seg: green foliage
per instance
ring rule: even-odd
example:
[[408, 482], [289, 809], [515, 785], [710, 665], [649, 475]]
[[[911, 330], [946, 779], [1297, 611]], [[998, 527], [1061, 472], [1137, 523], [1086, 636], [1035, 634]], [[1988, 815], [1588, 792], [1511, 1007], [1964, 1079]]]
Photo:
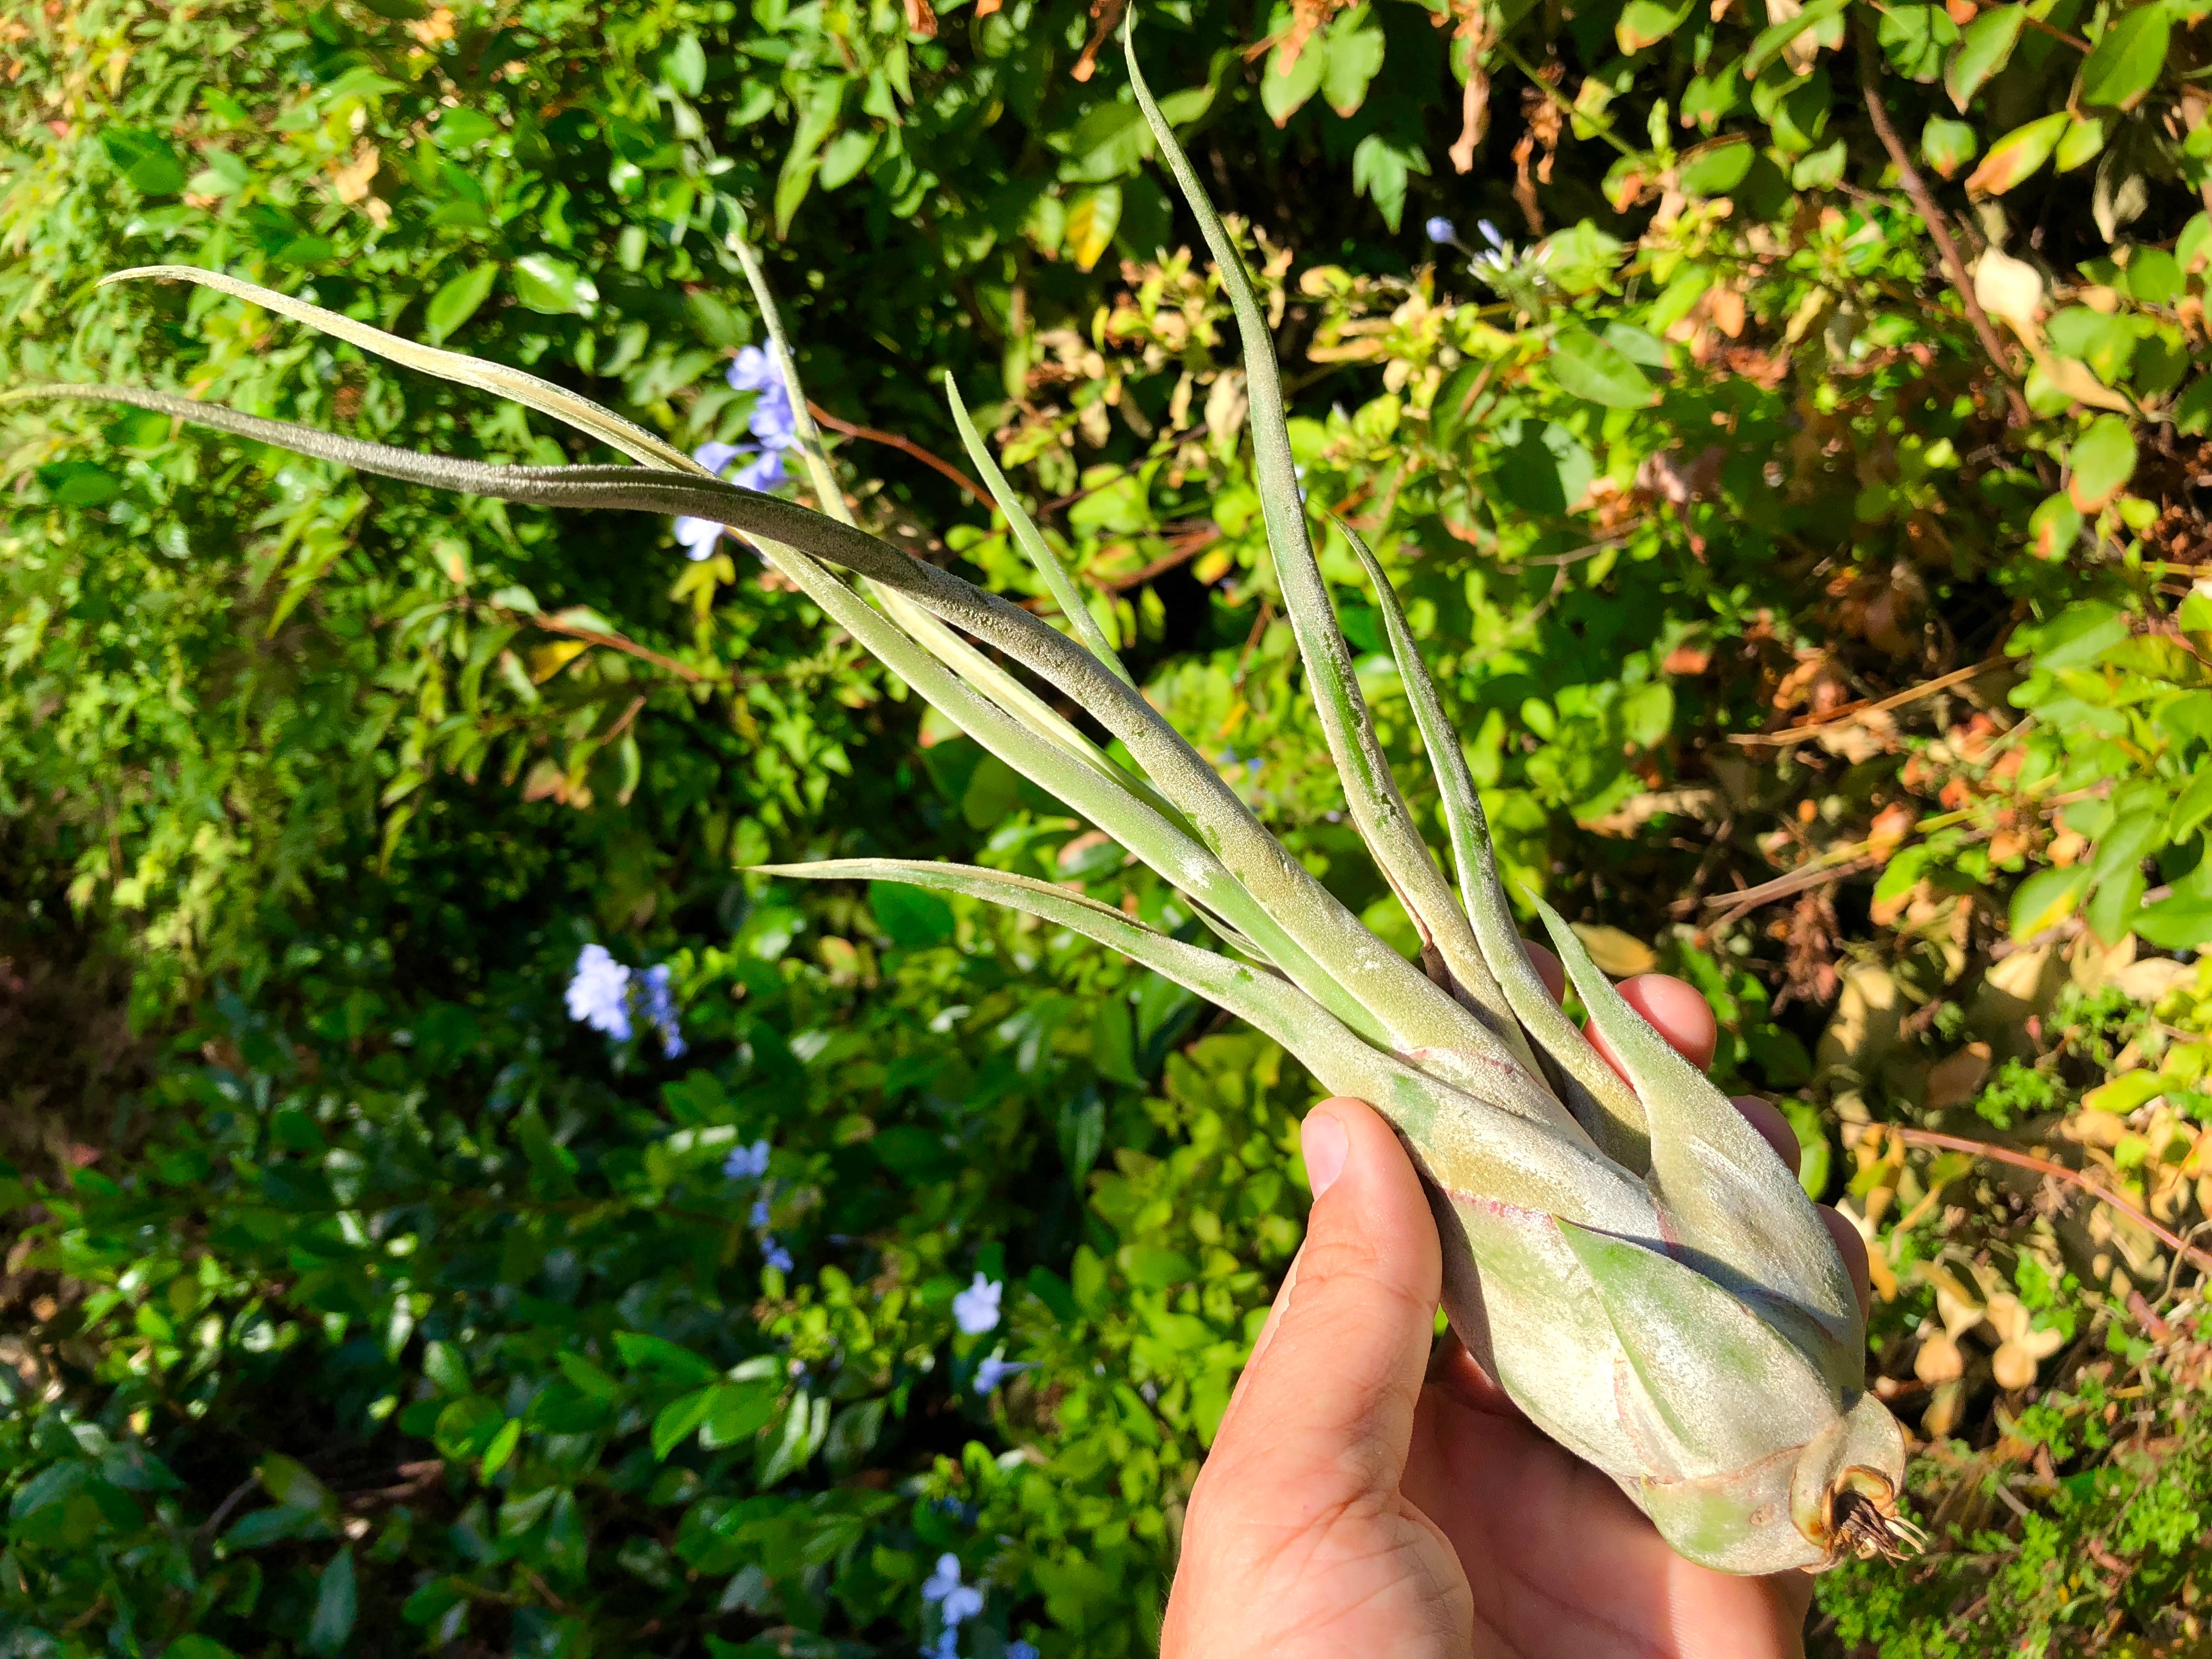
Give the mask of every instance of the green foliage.
[[[0, 1009], [11, 1092], [11, 1413], [0, 1425], [0, 1639], [25, 1655], [414, 1652], [465, 1640], [522, 1651], [894, 1652], [941, 1634], [919, 1587], [946, 1552], [987, 1594], [962, 1652], [1133, 1655], [1151, 1644], [1190, 1479], [1300, 1224], [1296, 1068], [1150, 975], [1039, 926], [909, 890], [790, 891], [741, 873], [768, 859], [975, 854], [1199, 936], [1176, 898], [964, 738], [917, 722], [900, 688], [729, 542], [688, 567], [660, 526], [436, 499], [126, 410], [1, 411], [14, 508], [0, 534], [0, 957], [34, 1018]], [[2033, 1189], [1866, 1133], [1889, 1121], [2038, 1139], [2179, 1225], [2191, 1214], [2202, 1044], [2160, 1039], [2084, 939], [2149, 965], [2204, 943], [2207, 599], [2188, 588], [2201, 545], [2208, 137], [2187, 13], [2160, 7], [1935, 7], [1453, 9], [1382, 1], [1265, 15], [1168, 6], [1143, 19], [1150, 78], [1240, 226], [1291, 375], [1304, 486], [1374, 542], [1448, 702], [1514, 879], [1691, 979], [1716, 1004], [1727, 1086], [1791, 1091], [1802, 1168], [1875, 1235], [1885, 1386], [1914, 1391], [1936, 1271], [2064, 1340], [2028, 1390], [1998, 1389], [1978, 1350], [1915, 1479], [1942, 1543], [1928, 1571], [1856, 1567], [1821, 1584], [1832, 1640], [1885, 1654], [2189, 1650], [2203, 1581], [2203, 1337], [2164, 1301], [2170, 1260], [2088, 1205], [2046, 1232]], [[679, 444], [742, 441], [753, 405], [719, 371], [759, 330], [723, 233], [765, 236], [823, 407], [945, 458], [960, 453], [929, 380], [945, 368], [1149, 693], [1333, 890], [1411, 951], [1413, 935], [1340, 818], [1264, 554], [1225, 304], [1168, 209], [1129, 91], [1077, 0], [981, 7], [216, 5], [97, 3], [15, 19], [0, 182], [0, 380], [142, 380], [262, 412], [498, 462], [585, 459], [563, 436], [209, 293], [92, 289], [100, 273], [164, 259], [214, 266], [576, 386]], [[861, 518], [1055, 613], [1022, 550], [930, 467], [862, 439], [836, 457]], [[672, 970], [690, 1054], [591, 1036], [558, 1001], [585, 940]], [[1385, 741], [1439, 843], [1412, 720], [1348, 544], [1322, 546]], [[2001, 377], [1897, 170], [1919, 165], [1970, 260]], [[979, 1272], [1006, 1287], [996, 1329], [961, 1332], [952, 1303]], [[1481, 259], [1403, 232], [1439, 215]], [[2172, 993], [2162, 1024], [2197, 1033], [2202, 1000]], [[766, 1139], [763, 1176], [721, 1173]], [[975, 1392], [988, 1358], [1030, 1366]]]

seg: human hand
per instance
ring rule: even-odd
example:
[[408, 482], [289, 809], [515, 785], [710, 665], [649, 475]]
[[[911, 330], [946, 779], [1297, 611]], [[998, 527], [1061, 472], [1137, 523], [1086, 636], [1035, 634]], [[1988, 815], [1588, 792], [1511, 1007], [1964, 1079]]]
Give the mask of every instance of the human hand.
[[[1385, 1121], [1360, 1101], [1323, 1101], [1304, 1120], [1303, 1147], [1315, 1199], [1307, 1235], [1237, 1386], [1188, 1507], [1181, 1558], [1162, 1636], [1162, 1659], [1781, 1659], [1800, 1655], [1812, 1580], [1801, 1571], [1755, 1579], [1715, 1572], [1680, 1558], [1612, 1481], [1534, 1429], [1450, 1334], [1431, 1340], [1442, 1269], [1437, 1229], [1410, 1159]], [[1710, 1065], [1717, 1033], [1708, 1005], [1683, 981], [1648, 975], [1622, 982], [1621, 994], [1693, 1065]], [[1795, 1134], [1772, 1106], [1745, 1097], [1735, 1103], [1795, 1167]], [[1865, 1248], [1848, 1222], [1822, 1209], [1866, 1304]], [[1529, 946], [1557, 995], [1564, 979], [1548, 952]]]

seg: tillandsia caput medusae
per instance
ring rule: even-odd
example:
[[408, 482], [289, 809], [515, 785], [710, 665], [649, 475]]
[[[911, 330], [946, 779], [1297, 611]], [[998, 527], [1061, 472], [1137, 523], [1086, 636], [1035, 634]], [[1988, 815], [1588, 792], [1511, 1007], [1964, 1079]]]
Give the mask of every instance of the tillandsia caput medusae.
[[[1423, 939], [1423, 968], [1407, 962], [1319, 885], [1138, 690], [987, 449], [949, 377], [945, 386], [965, 448], [1076, 637], [857, 528], [823, 458], [757, 258], [732, 238], [760, 304], [821, 512], [726, 483], [653, 433], [536, 376], [413, 343], [254, 284], [191, 267], [150, 267], [116, 275], [196, 282], [309, 324], [400, 364], [515, 400], [625, 453], [638, 465], [502, 467], [441, 459], [134, 387], [46, 385], [5, 396], [115, 400], [375, 474], [512, 501], [680, 515], [727, 526], [958, 727], [1161, 873], [1208, 920], [1227, 949], [1200, 949], [1059, 886], [987, 869], [874, 858], [765, 868], [786, 878], [901, 881], [1006, 904], [1109, 945], [1217, 1003], [1289, 1048], [1327, 1089], [1374, 1103], [1414, 1152], [1446, 1242], [1445, 1308], [1460, 1338], [1540, 1427], [1614, 1479], [1686, 1558], [1747, 1574], [1898, 1553], [1917, 1535], [1898, 1512], [1905, 1450], [1899, 1425], [1865, 1389], [1863, 1316], [1832, 1239], [1789, 1167], [1732, 1105], [1630, 1008], [1553, 909], [1535, 904], [1576, 991], [1629, 1079], [1607, 1066], [1548, 992], [1522, 949], [1465, 757], [1380, 565], [1354, 532], [1442, 798], [1459, 891], [1439, 868], [1384, 760], [1317, 562], [1295, 473], [1271, 335], [1240, 258], [1128, 53], [1131, 82], [1152, 135], [1218, 261], [1245, 353], [1255, 467], [1281, 594], [1353, 819]], [[1124, 747], [1135, 769], [1109, 757], [1016, 674], [1018, 666], [1088, 713]]]

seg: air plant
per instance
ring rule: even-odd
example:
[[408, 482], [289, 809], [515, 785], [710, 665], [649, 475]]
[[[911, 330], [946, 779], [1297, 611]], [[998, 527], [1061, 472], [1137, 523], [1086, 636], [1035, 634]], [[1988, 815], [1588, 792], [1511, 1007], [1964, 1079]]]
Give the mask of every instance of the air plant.
[[[135, 387], [48, 385], [6, 396], [114, 400], [386, 477], [512, 501], [664, 514], [728, 527], [959, 728], [1161, 873], [1212, 927], [1225, 948], [1201, 949], [1057, 885], [982, 868], [878, 858], [764, 867], [792, 879], [895, 881], [993, 901], [1095, 939], [1206, 997], [1285, 1045], [1328, 1090], [1372, 1102], [1413, 1151], [1445, 1241], [1444, 1306], [1461, 1339], [1537, 1425], [1615, 1480], [1686, 1558], [1729, 1571], [1757, 1573], [1899, 1553], [1917, 1534], [1898, 1513], [1905, 1449], [1899, 1425], [1865, 1389], [1863, 1316], [1832, 1238], [1790, 1168], [1730, 1103], [1630, 1008], [1553, 909], [1534, 904], [1592, 1024], [1622, 1063], [1624, 1083], [1553, 998], [1523, 951], [1464, 755], [1382, 568], [1356, 532], [1343, 532], [1365, 567], [1442, 799], [1458, 891], [1437, 864], [1383, 757], [1316, 556], [1297, 480], [1273, 343], [1247, 271], [1128, 52], [1132, 85], [1153, 137], [1218, 261], [1245, 354], [1255, 466], [1277, 575], [1330, 752], [1365, 844], [1419, 930], [1422, 967], [1389, 947], [1304, 869], [1200, 754], [1140, 694], [993, 459], [948, 376], [950, 406], [969, 457], [1077, 637], [856, 527], [827, 465], [757, 257], [732, 239], [759, 299], [798, 442], [823, 513], [723, 480], [680, 448], [575, 394], [521, 371], [419, 345], [313, 306], [212, 271], [164, 265], [117, 274], [196, 282], [309, 324], [396, 362], [520, 402], [625, 453], [638, 466], [498, 467], [423, 455]], [[1006, 664], [1032, 674], [1120, 740], [1133, 766], [1103, 753]]]

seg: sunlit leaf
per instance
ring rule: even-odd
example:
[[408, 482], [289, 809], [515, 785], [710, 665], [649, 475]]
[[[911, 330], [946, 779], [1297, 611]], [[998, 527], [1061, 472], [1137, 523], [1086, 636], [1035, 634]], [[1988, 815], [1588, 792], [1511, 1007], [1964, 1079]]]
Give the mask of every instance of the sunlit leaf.
[[2120, 15], [2106, 27], [2081, 67], [2080, 82], [2081, 100], [2087, 104], [2127, 111], [2135, 107], [2154, 83], [2166, 60], [2171, 33], [2171, 19], [2166, 5], [2153, 0]]
[[1964, 28], [1944, 72], [1944, 84], [1956, 108], [1963, 112], [1984, 83], [2006, 66], [2018, 42], [2028, 15], [2027, 5], [2016, 3], [1996, 5], [1981, 12]]
[[2051, 156], [2060, 138], [2074, 120], [2069, 114], [2063, 111], [2028, 122], [1994, 143], [1966, 183], [1969, 193], [2002, 195], [2038, 171]]
[[1951, 179], [1979, 152], [1978, 133], [1970, 124], [1932, 115], [1924, 125], [1921, 143], [1922, 158], [1943, 179]]
[[2128, 422], [2118, 416], [2107, 414], [2098, 417], [2073, 445], [2068, 459], [2070, 473], [2067, 493], [2075, 507], [2087, 514], [2100, 511], [2133, 476], [2137, 459], [2136, 445]]
[[434, 344], [441, 344], [477, 311], [490, 293], [500, 270], [496, 261], [483, 261], [442, 283], [431, 298], [424, 312], [425, 334]]
[[1555, 331], [1547, 363], [1555, 380], [1570, 393], [1610, 408], [1644, 408], [1657, 401], [1660, 394], [1648, 377], [1616, 347], [1577, 324], [1564, 324]]

